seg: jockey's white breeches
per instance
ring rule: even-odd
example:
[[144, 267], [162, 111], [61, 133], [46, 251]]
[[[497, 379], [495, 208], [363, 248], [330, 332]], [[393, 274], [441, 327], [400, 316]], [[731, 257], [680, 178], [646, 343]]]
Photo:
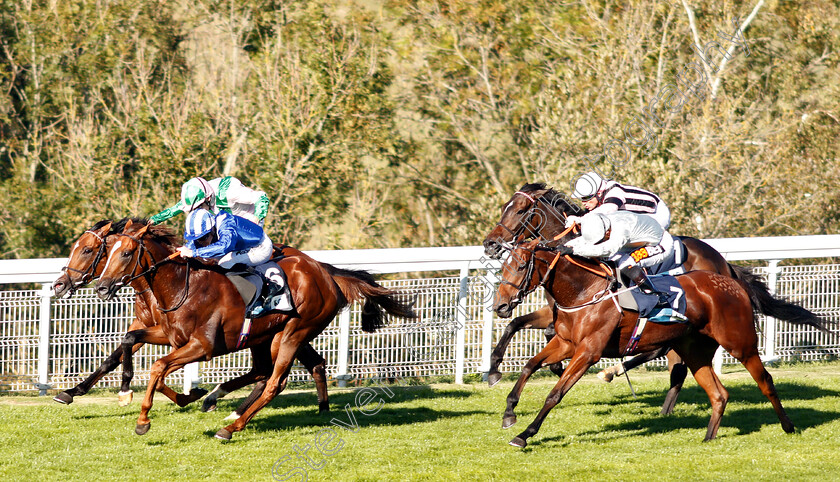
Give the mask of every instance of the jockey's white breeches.
[[235, 251], [223, 255], [218, 261], [218, 265], [223, 268], [228, 269], [239, 263], [251, 266], [257, 266], [270, 260], [273, 253], [273, 244], [265, 233], [259, 244], [247, 250]]

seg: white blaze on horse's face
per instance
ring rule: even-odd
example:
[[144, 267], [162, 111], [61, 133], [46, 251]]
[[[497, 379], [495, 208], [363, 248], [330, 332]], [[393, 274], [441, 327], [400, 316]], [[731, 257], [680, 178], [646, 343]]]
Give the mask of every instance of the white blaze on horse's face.
[[114, 258], [114, 256], [117, 250], [121, 247], [122, 241], [120, 240], [115, 243], [110, 252], [105, 267], [102, 271], [103, 275], [108, 272], [108, 269], [111, 262]]

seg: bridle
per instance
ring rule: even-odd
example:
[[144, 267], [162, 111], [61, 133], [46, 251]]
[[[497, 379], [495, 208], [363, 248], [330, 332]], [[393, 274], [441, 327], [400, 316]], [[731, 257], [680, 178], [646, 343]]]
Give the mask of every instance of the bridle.
[[[93, 278], [97, 266], [102, 259], [106, 249], [105, 237], [109, 235], [101, 236], [93, 230], [86, 230], [83, 234], [90, 234], [97, 238], [100, 243], [96, 254], [91, 264], [84, 270], [80, 270], [69, 266], [69, 258], [68, 265], [64, 266], [61, 271], [66, 274], [70, 283], [69, 292], [71, 296], [75, 294], [81, 286], [88, 284]], [[82, 275], [77, 282], [71, 277], [67, 271]]]
[[[157, 263], [153, 255], [145, 246], [141, 239], [131, 235], [123, 233], [117, 233], [118, 236], [129, 238], [137, 244], [137, 249], [138, 253], [136, 257], [134, 266], [130, 272], [119, 279], [115, 284], [117, 288], [124, 286], [141, 277], [146, 277], [147, 284], [151, 287], [152, 278], [160, 266], [172, 261], [177, 254], [177, 251], [168, 257]], [[180, 300], [172, 307], [167, 309], [157, 306], [158, 310], [164, 313], [175, 311], [182, 306], [186, 299], [189, 291], [189, 285], [190, 263], [186, 263], [187, 269], [185, 281]], [[151, 261], [150, 265], [138, 274], [135, 274], [138, 268], [141, 267], [141, 260], [146, 254]], [[158, 298], [158, 306], [162, 303]]]
[[[513, 243], [517, 243], [521, 235], [524, 239], [525, 230], [534, 216], [540, 202], [550, 207], [552, 211], [557, 213], [561, 224], [565, 224], [566, 218], [565, 213], [559, 210], [556, 205], [542, 197], [536, 197], [524, 191], [516, 191], [513, 196], [522, 195], [530, 201], [531, 205], [522, 219], [518, 222], [518, 226], [514, 229], [508, 228], [501, 220], [496, 224], [510, 234]], [[500, 240], [499, 244], [508, 247], [505, 243]]]

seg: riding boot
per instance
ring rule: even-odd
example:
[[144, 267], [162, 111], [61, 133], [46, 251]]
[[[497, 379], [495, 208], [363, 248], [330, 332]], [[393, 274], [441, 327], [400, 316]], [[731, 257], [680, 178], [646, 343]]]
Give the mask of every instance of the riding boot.
[[658, 295], [658, 306], [669, 306], [668, 298], [665, 294], [656, 290], [645, 273], [644, 269], [638, 266], [632, 266], [632, 267], [621, 269], [622, 273], [625, 275], [637, 285], [643, 293], [650, 294], [654, 294]]

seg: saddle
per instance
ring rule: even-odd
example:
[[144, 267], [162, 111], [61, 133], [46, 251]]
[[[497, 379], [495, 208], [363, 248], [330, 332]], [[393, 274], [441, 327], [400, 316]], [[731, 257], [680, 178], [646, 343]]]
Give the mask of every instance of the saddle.
[[[288, 312], [294, 309], [286, 275], [277, 263], [283, 256], [273, 257], [269, 262], [273, 264], [272, 268], [276, 268], [277, 274], [282, 277], [282, 287], [279, 291], [270, 289], [275, 283], [254, 272], [240, 269], [226, 272], [227, 277], [236, 288], [246, 306], [246, 318], [252, 318], [262, 316], [271, 312]], [[276, 248], [274, 254], [278, 254]]]

